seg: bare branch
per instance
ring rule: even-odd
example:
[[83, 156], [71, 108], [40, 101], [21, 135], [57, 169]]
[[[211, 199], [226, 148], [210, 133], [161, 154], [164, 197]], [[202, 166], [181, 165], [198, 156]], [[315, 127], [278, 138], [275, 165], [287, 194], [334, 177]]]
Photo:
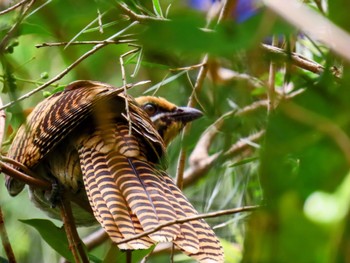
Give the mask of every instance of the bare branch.
[[309, 8], [305, 4], [301, 4], [299, 1], [293, 0], [286, 1], [274, 0], [263, 0], [265, 5], [288, 21], [293, 25], [327, 45], [330, 48], [337, 54], [350, 62], [350, 54], [348, 51], [350, 44], [350, 37], [348, 33], [315, 11]]
[[2, 15], [10, 12], [14, 10], [24, 4], [30, 0], [23, 0], [10, 7], [2, 11], [0, 11], [0, 15]]
[[83, 242], [86, 246], [88, 251], [92, 250], [93, 249], [102, 243], [109, 239], [109, 237], [108, 235], [103, 228], [101, 228], [96, 231], [84, 238], [83, 237]]
[[[8, 261], [11, 262], [15, 263], [16, 261], [14, 253], [10, 242], [8, 236], [7, 231], [5, 226], [4, 217], [1, 206], [0, 207], [0, 234], [3, 247], [7, 257]], [[5, 120], [6, 116], [4, 111], [2, 109], [0, 112], [0, 147], [1, 147], [4, 136], [5, 130]], [[2, 105], [2, 101], [0, 97], [0, 105]]]
[[28, 6], [23, 7], [23, 10], [19, 16], [16, 21], [11, 28], [5, 35], [0, 43], [0, 52], [4, 51], [6, 47], [11, 39], [15, 34], [19, 26], [29, 11], [31, 6], [32, 6], [35, 1], [36, 0], [32, 0], [26, 5]]
[[175, 219], [159, 225], [153, 229], [134, 236], [130, 238], [125, 239], [115, 244], [119, 245], [120, 244], [126, 243], [133, 240], [138, 239], [142, 237], [147, 236], [158, 231], [163, 228], [171, 225], [184, 223], [187, 222], [196, 220], [201, 219], [216, 217], [226, 215], [234, 214], [244, 212], [249, 212], [257, 210], [261, 206], [245, 206], [243, 207], [224, 210], [223, 210], [215, 212], [200, 214], [194, 216]]
[[[64, 76], [84, 60], [96, 52], [100, 49], [104, 47], [108, 44], [102, 43], [103, 44], [98, 44], [93, 47], [92, 49], [85, 53], [74, 62], [53, 78], [52, 79], [29, 92], [20, 97], [16, 100], [10, 102], [0, 108], [0, 110], [11, 106], [18, 102], [23, 100], [29, 97], [47, 87]], [[114, 39], [116, 37], [117, 37], [128, 29], [137, 24], [139, 22], [133, 22], [133, 23], [117, 33], [106, 39], [107, 42]]]
[[36, 48], [48, 47], [65, 46], [69, 44], [69, 46], [74, 45], [95, 45], [102, 44], [106, 45], [111, 44], [126, 44], [138, 41], [135, 39], [119, 39], [117, 40], [112, 40], [92, 41], [84, 41], [64, 42], [47, 42], [40, 44], [35, 45]]
[[79, 262], [87, 263], [89, 262], [88, 258], [83, 247], [80, 239], [78, 234], [74, 219], [72, 212], [71, 204], [69, 200], [68, 201], [64, 192], [60, 197], [60, 205], [59, 205], [61, 213], [61, 216], [69, 244], [69, 247], [72, 253], [76, 263], [81, 263]]
[[1, 161], [0, 162], [0, 167], [2, 172], [7, 174], [14, 178], [23, 182], [31, 186], [49, 190], [50, 188], [51, 190], [51, 183], [48, 182], [41, 179], [35, 178], [26, 174], [23, 173], [18, 170], [15, 169]]
[[[269, 45], [265, 44], [262, 44], [261, 46], [264, 52], [268, 53], [270, 55], [284, 60], [285, 61], [289, 61], [295, 65], [296, 66], [305, 70], [318, 74], [322, 74], [325, 70], [324, 66], [321, 65], [313, 61], [308, 59], [297, 53], [293, 52], [288, 52], [283, 49]], [[332, 72], [335, 77], [339, 78], [341, 77], [341, 73], [338, 69], [334, 68], [332, 68]]]
[[[267, 82], [268, 89], [268, 93], [267, 91], [268, 97], [268, 111], [270, 114], [272, 110], [273, 111], [276, 105], [275, 104], [275, 99], [276, 95], [275, 86], [276, 66], [275, 63], [272, 61], [270, 61], [269, 69], [268, 84]], [[276, 36], [273, 36], [272, 45], [275, 46], [277, 45], [277, 41]]]
[[16, 167], [20, 168], [25, 173], [30, 176], [35, 177], [32, 171], [26, 167], [26, 166], [21, 163], [20, 163], [13, 159], [5, 156], [1, 156], [0, 158], [5, 162], [13, 165]]
[[119, 6], [125, 14], [126, 14], [132, 19], [136, 21], [142, 22], [149, 21], [168, 21], [168, 19], [162, 17], [158, 17], [143, 15], [138, 14], [131, 10], [125, 3], [121, 1], [117, 1]]

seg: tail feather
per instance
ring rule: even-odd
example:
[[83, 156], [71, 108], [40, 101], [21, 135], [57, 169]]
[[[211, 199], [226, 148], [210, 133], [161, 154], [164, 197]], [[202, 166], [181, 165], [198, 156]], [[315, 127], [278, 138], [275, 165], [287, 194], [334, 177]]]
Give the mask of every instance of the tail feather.
[[[175, 239], [175, 245], [176, 245], [187, 254], [201, 262], [224, 262], [223, 254], [223, 250], [221, 246], [219, 241], [213, 231], [206, 222], [202, 219], [198, 220], [190, 221], [191, 226], [195, 229], [196, 233], [199, 243], [199, 250], [194, 253], [188, 250], [183, 249], [181, 245]], [[167, 184], [171, 190], [174, 196], [178, 201], [180, 205], [185, 213], [187, 217], [196, 216], [198, 213], [179, 189], [174, 183], [172, 179], [165, 173], [162, 174]]]
[[[124, 239], [132, 237], [145, 231], [152, 231], [161, 224], [178, 219], [197, 215], [196, 211], [165, 171], [160, 170], [148, 160], [141, 143], [137, 140], [133, 134], [127, 134], [128, 126], [124, 124], [114, 124], [115, 140], [108, 136], [103, 136], [102, 131], [96, 131], [82, 141], [79, 151], [85, 187], [96, 218], [101, 224], [114, 242], [119, 242]], [[157, 242], [173, 242], [182, 251], [201, 262], [223, 262], [223, 255], [221, 246], [213, 231], [204, 220], [195, 220], [188, 222], [167, 226], [147, 236], [119, 245], [121, 249], [138, 249], [147, 248]]]
[[[175, 241], [175, 242], [180, 249], [189, 253], [196, 253], [200, 250], [200, 245], [198, 239], [196, 235], [196, 231], [190, 222], [186, 222], [179, 225], [181, 233], [180, 234]], [[187, 217], [182, 207], [174, 195], [166, 180], [167, 175], [162, 174], [162, 188], [163, 188], [167, 198], [174, 208], [176, 212], [176, 219]]]
[[[159, 225], [173, 219], [176, 215], [174, 209], [165, 197], [165, 194], [159, 186], [161, 185], [158, 178], [154, 175], [153, 170], [145, 161], [132, 158], [118, 157], [114, 155], [109, 157], [109, 161], [110, 167], [113, 167], [116, 183], [126, 200], [131, 210], [137, 217], [145, 232], [153, 229]], [[165, 242], [174, 240], [179, 232], [179, 226], [175, 225], [166, 227], [150, 235], [150, 238], [158, 242]]]
[[[138, 223], [133, 220], [129, 210], [120, 192], [115, 186], [114, 180], [112, 176], [108, 171], [105, 159], [101, 156], [96, 159], [96, 155], [100, 155], [99, 151], [94, 153], [91, 149], [83, 147], [80, 149], [82, 170], [84, 174], [84, 182], [88, 197], [95, 216], [105, 230], [114, 242], [119, 242], [125, 238], [129, 238], [144, 231], [143, 230]], [[154, 243], [148, 237], [144, 237], [137, 240], [130, 241], [118, 246], [122, 249], [145, 249], [150, 247]]]

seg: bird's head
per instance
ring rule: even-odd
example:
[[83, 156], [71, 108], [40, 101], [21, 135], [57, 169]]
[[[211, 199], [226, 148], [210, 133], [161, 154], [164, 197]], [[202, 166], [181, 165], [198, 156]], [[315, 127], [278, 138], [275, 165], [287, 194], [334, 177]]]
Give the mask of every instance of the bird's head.
[[203, 114], [202, 112], [196, 109], [189, 107], [179, 107], [163, 98], [151, 96], [144, 96], [136, 98], [136, 101], [144, 111], [148, 114], [156, 128], [159, 133], [167, 146], [179, 133], [186, 124], [202, 116]]

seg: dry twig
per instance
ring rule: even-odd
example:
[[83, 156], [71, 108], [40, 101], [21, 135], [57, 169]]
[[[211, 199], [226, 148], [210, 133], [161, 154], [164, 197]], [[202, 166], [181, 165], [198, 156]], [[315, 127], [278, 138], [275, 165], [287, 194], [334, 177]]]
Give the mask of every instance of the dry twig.
[[[14, 263], [16, 262], [15, 256], [10, 242], [8, 236], [7, 231], [5, 226], [4, 217], [1, 206], [0, 207], [0, 233], [2, 244], [8, 260], [9, 262]], [[1, 147], [4, 136], [5, 130], [5, 120], [6, 116], [4, 111], [2, 109], [0, 112], [0, 149]], [[2, 105], [2, 101], [0, 97], [0, 105]], [[0, 151], [1, 153], [1, 148]]]
[[10, 12], [23, 5], [30, 0], [23, 0], [19, 2], [8, 8], [4, 10], [0, 11], [0, 15], [2, 15]]
[[23, 100], [29, 97], [47, 87], [64, 76], [84, 60], [96, 52], [100, 49], [108, 45], [108, 41], [109, 41], [119, 36], [127, 30], [138, 23], [139, 22], [134, 22], [122, 30], [108, 38], [104, 41], [107, 41], [106, 43], [103, 43], [95, 45], [92, 49], [85, 53], [77, 59], [77, 60], [67, 67], [65, 69], [50, 80], [29, 92], [20, 97], [16, 100], [14, 100], [1, 107], [0, 106], [0, 110], [11, 106], [18, 102]]
[[[289, 61], [290, 62], [294, 65], [305, 70], [318, 74], [322, 74], [325, 70], [324, 66], [321, 65], [311, 60], [310, 60], [299, 54], [294, 52], [288, 52], [283, 49], [269, 45], [265, 44], [262, 44], [261, 47], [264, 52], [269, 56], [278, 58], [283, 60], [287, 62]], [[334, 69], [333, 67], [332, 72], [335, 77], [340, 78], [341, 76], [341, 72], [335, 68]]]
[[84, 263], [88, 263], [89, 261], [87, 256], [85, 252], [78, 234], [74, 219], [70, 202], [70, 200], [67, 200], [65, 193], [63, 191], [63, 193], [60, 197], [60, 201], [59, 208], [60, 206], [61, 215], [67, 238], [69, 243], [69, 249], [70, 249], [72, 253], [76, 263], [82, 262]]
[[40, 44], [35, 45], [36, 48], [48, 47], [63, 46], [67, 46], [69, 43], [69, 46], [74, 45], [95, 45], [102, 44], [106, 45], [111, 44], [126, 44], [138, 41], [135, 39], [118, 39], [116, 40], [112, 40], [92, 41], [84, 41], [64, 42], [47, 42]]
[[133, 240], [138, 239], [142, 237], [147, 236], [158, 231], [163, 228], [170, 225], [179, 224], [191, 221], [200, 219], [211, 218], [220, 216], [233, 214], [245, 212], [249, 212], [257, 210], [261, 206], [246, 206], [242, 207], [236, 208], [231, 209], [223, 210], [215, 212], [200, 214], [194, 216], [175, 219], [159, 225], [153, 229], [123, 240], [117, 243], [117, 244], [121, 244], [126, 243]]
[[151, 21], [168, 21], [168, 19], [161, 17], [157, 17], [144, 15], [138, 14], [133, 11], [122, 1], [118, 1], [118, 4], [119, 6], [125, 14], [129, 16], [132, 20], [140, 22]]

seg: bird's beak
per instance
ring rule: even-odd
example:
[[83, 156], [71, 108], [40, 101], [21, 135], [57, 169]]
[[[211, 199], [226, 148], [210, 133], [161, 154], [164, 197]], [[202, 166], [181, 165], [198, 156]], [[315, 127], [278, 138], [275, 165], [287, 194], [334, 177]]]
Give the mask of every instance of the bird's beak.
[[177, 109], [167, 116], [177, 121], [179, 121], [185, 124], [199, 118], [203, 116], [203, 114], [201, 111], [194, 108], [188, 107], [177, 107]]

